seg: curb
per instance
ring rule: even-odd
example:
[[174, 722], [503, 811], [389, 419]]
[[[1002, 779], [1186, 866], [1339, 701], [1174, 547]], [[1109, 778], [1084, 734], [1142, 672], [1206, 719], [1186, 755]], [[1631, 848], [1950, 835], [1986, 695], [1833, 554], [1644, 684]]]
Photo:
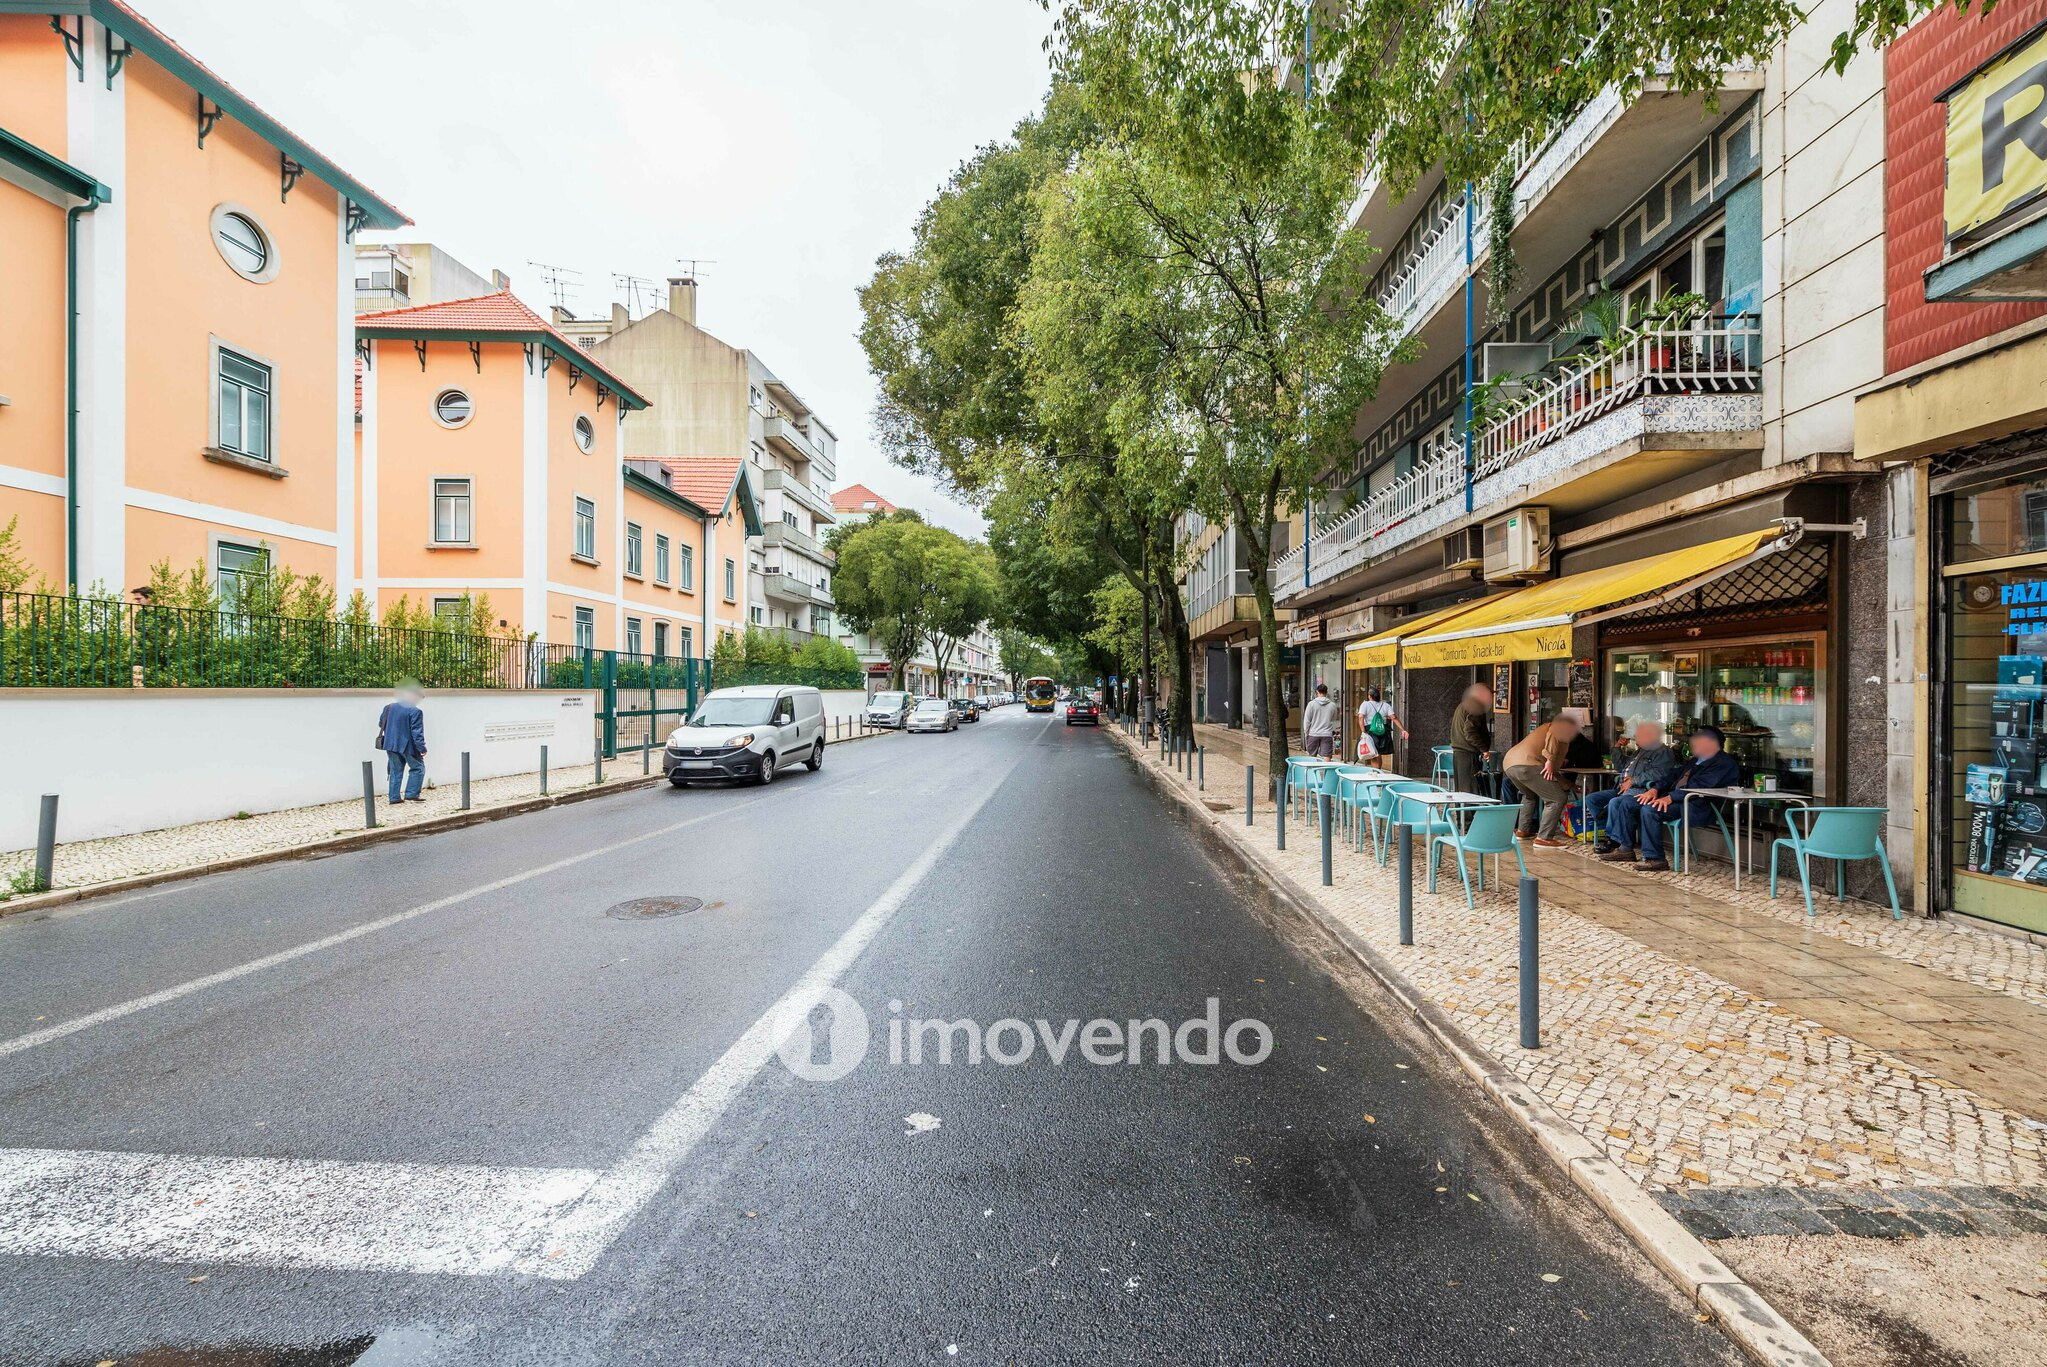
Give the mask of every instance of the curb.
[[[1753, 1361], [1766, 1367], [1829, 1367], [1829, 1360], [1789, 1321], [1547, 1103], [1469, 1035], [1443, 1009], [1427, 999], [1378, 950], [1328, 914], [1280, 867], [1220, 829], [1222, 816], [1209, 810], [1191, 787], [1159, 781], [1166, 777], [1147, 762], [1141, 766], [1152, 783], [1200, 818], [1196, 829], [1207, 844], [1247, 873], [1263, 880], [1297, 915], [1328, 934], [1365, 968], [1532, 1139], [1639, 1249]], [[1113, 726], [1118, 744], [1141, 762], [1148, 756]]]
[[[655, 786], [666, 781], [664, 775], [652, 774], [598, 785], [586, 785], [563, 793], [519, 799], [496, 806], [460, 811], [398, 826], [382, 826], [303, 842], [295, 845], [191, 865], [0, 901], [0, 918], [199, 877], [319, 854], [339, 853], [410, 836], [438, 833], [596, 798], [600, 796]], [[838, 745], [884, 733], [875, 732], [827, 741], [828, 745]]]

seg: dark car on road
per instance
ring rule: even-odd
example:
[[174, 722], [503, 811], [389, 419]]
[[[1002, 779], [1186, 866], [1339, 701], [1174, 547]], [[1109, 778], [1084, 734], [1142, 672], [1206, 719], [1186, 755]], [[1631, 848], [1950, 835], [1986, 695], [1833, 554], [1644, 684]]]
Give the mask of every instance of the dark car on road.
[[1098, 701], [1084, 694], [1076, 693], [1066, 705], [1066, 724], [1070, 726], [1082, 722], [1098, 726], [1100, 722], [1100, 709]]
[[978, 704], [974, 700], [965, 698], [952, 699], [950, 704], [959, 721], [964, 722], [975, 722], [979, 720], [980, 710]]

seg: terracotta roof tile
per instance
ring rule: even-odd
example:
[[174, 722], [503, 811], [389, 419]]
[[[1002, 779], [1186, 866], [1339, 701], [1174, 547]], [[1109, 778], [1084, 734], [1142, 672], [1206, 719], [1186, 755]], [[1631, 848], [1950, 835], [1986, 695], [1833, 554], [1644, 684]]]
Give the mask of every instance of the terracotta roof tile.
[[447, 331], [504, 334], [507, 338], [537, 336], [551, 339], [576, 365], [604, 378], [610, 385], [644, 407], [646, 400], [607, 368], [507, 289], [491, 294], [360, 314], [356, 320], [357, 329], [377, 335], [404, 336], [417, 331]]
[[[896, 512], [896, 506], [864, 484], [857, 483], [836, 491], [832, 496], [832, 504], [836, 511], [854, 513], [879, 511], [884, 512]], [[867, 507], [870, 499], [874, 506]]]
[[739, 458], [713, 457], [662, 458], [661, 463], [671, 472], [674, 491], [715, 515], [722, 516], [727, 510], [742, 464]]

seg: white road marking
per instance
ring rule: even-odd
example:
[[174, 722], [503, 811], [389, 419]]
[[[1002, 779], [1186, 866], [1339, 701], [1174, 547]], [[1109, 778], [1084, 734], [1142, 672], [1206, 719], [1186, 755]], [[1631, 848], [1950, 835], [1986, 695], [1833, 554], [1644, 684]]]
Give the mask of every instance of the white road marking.
[[45, 1028], [0, 1042], [0, 1057], [22, 1052], [101, 1024], [107, 1023], [334, 947], [448, 907], [649, 841], [729, 814], [764, 800], [764, 795], [604, 846], [551, 862], [311, 941]]
[[[658, 1192], [751, 1080], [774, 1058], [788, 1021], [799, 1021], [863, 953], [1002, 786], [1023, 758], [1022, 753], [901, 873], [819, 959], [607, 1170], [369, 1163], [0, 1148], [0, 1253], [470, 1275], [524, 1272], [555, 1279], [580, 1278]], [[538, 868], [0, 1045], [11, 1053], [339, 943], [461, 900], [637, 844], [749, 804], [734, 806]]]
[[485, 1274], [510, 1271], [514, 1252], [591, 1187], [601, 1174], [586, 1170], [341, 1162], [20, 1149], [0, 1151], [0, 1254], [113, 1258], [424, 1273]]

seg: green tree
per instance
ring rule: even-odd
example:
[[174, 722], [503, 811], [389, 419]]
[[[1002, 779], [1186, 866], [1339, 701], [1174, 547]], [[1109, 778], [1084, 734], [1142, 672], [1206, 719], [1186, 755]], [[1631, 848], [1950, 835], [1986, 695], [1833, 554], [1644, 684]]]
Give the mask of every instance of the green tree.
[[[1745, 0], [1741, 4], [1671, 5], [1658, 0], [1508, 0], [1442, 4], [1395, 0], [1043, 0], [1054, 14], [1054, 71], [1088, 90], [1095, 117], [1144, 130], [1155, 142], [1171, 137], [1189, 164], [1253, 167], [1288, 142], [1289, 111], [1311, 103], [1314, 119], [1403, 189], [1441, 162], [1452, 180], [1485, 183], [1513, 148], [1539, 137], [1610, 85], [1631, 95], [1651, 82], [1681, 91], [1713, 91], [1729, 68], [1766, 65], [1809, 7], [1794, 0]], [[1833, 35], [1833, 63], [1838, 70], [1862, 47], [1886, 45], [1909, 24], [1942, 4], [1988, 14], [1997, 0], [1855, 0], [1845, 27]], [[1284, 80], [1247, 78], [1246, 72], [1286, 76]]]
[[[1268, 716], [1281, 714], [1277, 615], [1270, 584], [1275, 528], [1290, 508], [1301, 507], [1350, 447], [1350, 424], [1400, 350], [1396, 322], [1363, 293], [1369, 248], [1340, 221], [1354, 181], [1351, 154], [1296, 107], [1291, 117], [1273, 121], [1268, 155], [1251, 166], [1204, 162], [1133, 140], [1097, 144], [1073, 171], [1043, 190], [1038, 244], [1018, 314], [1033, 344], [1034, 382], [1054, 403], [1085, 404], [1089, 392], [1110, 395], [1104, 414], [1124, 487], [1142, 491], [1186, 490], [1196, 512], [1236, 526], [1260, 619]], [[1268, 741], [1275, 772], [1287, 753], [1284, 727], [1273, 726]], [[1183, 646], [1177, 661], [1183, 701], [1191, 690], [1191, 659]], [[1172, 583], [1171, 555], [1149, 578], [1156, 589]]]
[[994, 607], [994, 588], [986, 548], [970, 544], [953, 532], [927, 524], [913, 511], [901, 510], [888, 516], [871, 518], [838, 539], [834, 593], [839, 613], [849, 625], [873, 639], [890, 663], [894, 687], [904, 688], [907, 666], [924, 643], [930, 643], [941, 672], [958, 641], [988, 619]]
[[988, 621], [996, 607], [997, 570], [987, 546], [970, 542], [942, 528], [929, 527], [922, 551], [927, 579], [932, 586], [927, 604], [925, 631], [941, 681], [960, 642]]

